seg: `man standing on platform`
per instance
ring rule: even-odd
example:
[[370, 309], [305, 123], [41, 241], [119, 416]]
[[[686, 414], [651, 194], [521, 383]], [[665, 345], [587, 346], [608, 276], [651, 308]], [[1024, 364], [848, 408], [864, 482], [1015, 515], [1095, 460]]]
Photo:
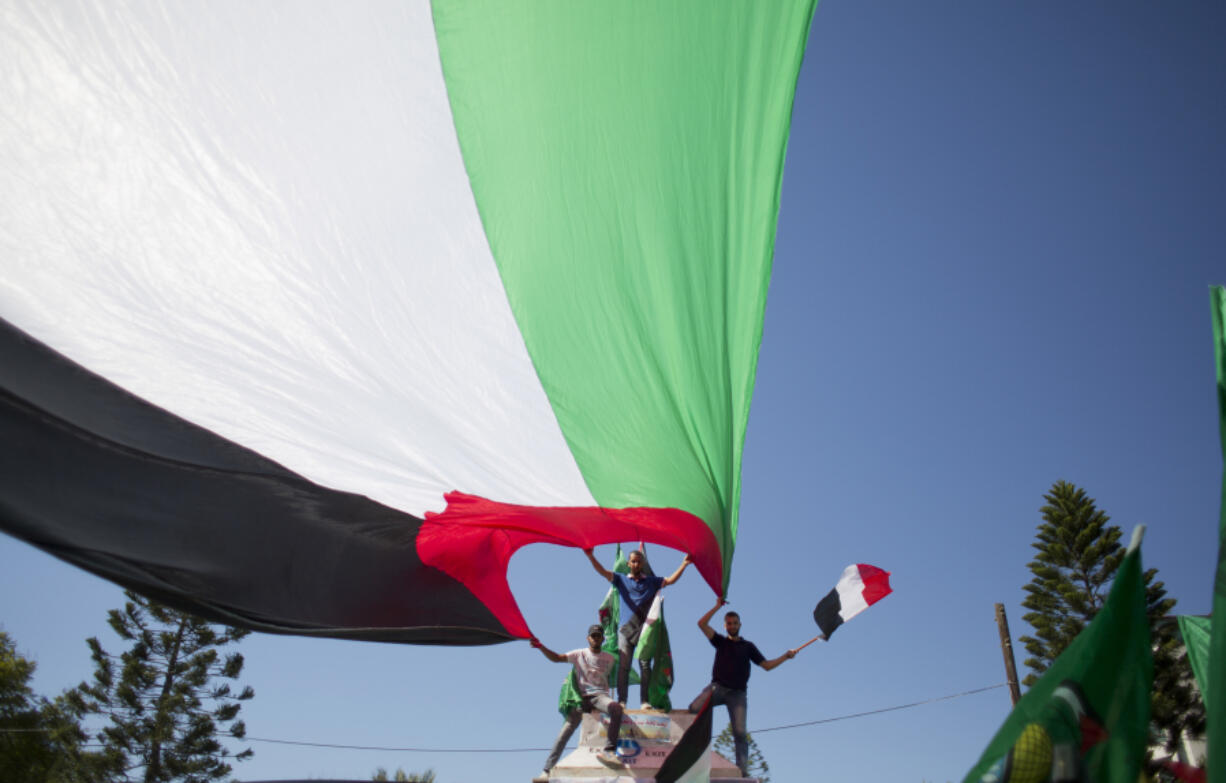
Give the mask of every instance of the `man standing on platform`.
[[[617, 676], [617, 700], [624, 706], [627, 700], [631, 660], [652, 603], [659, 589], [675, 583], [692, 561], [690, 555], [686, 555], [677, 569], [671, 576], [663, 578], [653, 575], [643, 550], [634, 550], [628, 557], [629, 574], [619, 574], [604, 568], [594, 556], [593, 549], [587, 548], [584, 552], [597, 572], [615, 587], [629, 612], [629, 616], [618, 631], [619, 662]], [[645, 659], [640, 661], [640, 703], [642, 708], [651, 709], [649, 702], [649, 685], [651, 677], [651, 663]]]
[[615, 753], [623, 714], [622, 705], [613, 701], [608, 692], [608, 679], [615, 660], [613, 655], [602, 650], [604, 635], [601, 625], [590, 625], [587, 636], [588, 648], [573, 650], [564, 654], [558, 654], [547, 648], [535, 637], [531, 639], [532, 646], [538, 649], [550, 660], [556, 663], [568, 662], [573, 664], [577, 690], [581, 698], [580, 705], [570, 711], [545, 763], [542, 773], [533, 779], [533, 783], [547, 783], [550, 771], [557, 763], [565, 746], [580, 723], [584, 712], [595, 709], [610, 716], [606, 746], [595, 755], [605, 765], [620, 766], [621, 762]]
[[689, 713], [699, 713], [709, 697], [711, 708], [723, 704], [727, 706], [735, 748], [735, 762], [743, 777], [749, 777], [747, 727], [747, 684], [751, 673], [750, 662], [755, 663], [769, 672], [784, 661], [795, 657], [797, 650], [791, 648], [775, 659], [767, 660], [754, 644], [740, 637], [741, 623], [739, 613], [728, 611], [723, 619], [727, 636], [718, 634], [708, 625], [711, 618], [727, 602], [722, 599], [698, 620], [698, 626], [716, 650], [712, 673], [712, 681], [689, 706]]

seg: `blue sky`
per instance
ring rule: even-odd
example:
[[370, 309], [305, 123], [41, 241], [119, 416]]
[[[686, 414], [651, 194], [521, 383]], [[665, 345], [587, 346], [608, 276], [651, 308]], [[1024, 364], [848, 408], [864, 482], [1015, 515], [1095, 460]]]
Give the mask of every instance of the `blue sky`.
[[[749, 720], [776, 780], [948, 781], [962, 778], [1010, 707], [1005, 688], [942, 699], [1004, 682], [993, 604], [1004, 603], [1015, 639], [1027, 633], [1020, 606], [1042, 494], [1059, 478], [1077, 483], [1126, 531], [1145, 523], [1144, 565], [1157, 568], [1181, 614], [1210, 611], [1222, 464], [1217, 432], [1208, 286], [1226, 283], [1226, 9], [1214, 3], [916, 3], [826, 1], [817, 10], [797, 93], [766, 324], [744, 464], [741, 525], [729, 596], [750, 638], [772, 657], [816, 634], [810, 611], [847, 563], [866, 561], [892, 571], [895, 593], [796, 659], [751, 679]], [[525, 779], [536, 773], [561, 721], [554, 708], [564, 669], [523, 643], [476, 648], [431, 648], [252, 635], [241, 645], [256, 698], [243, 709], [251, 738], [400, 748], [541, 749], [517, 753], [445, 753], [314, 748], [254, 741], [255, 759], [237, 767], [239, 779], [366, 778], [377, 768], [434, 769], [443, 783]], [[122, 603], [119, 589], [4, 536], [0, 540], [0, 624], [39, 665], [36, 688], [49, 695], [90, 675], [86, 635], [107, 637], [105, 611]], [[517, 554], [510, 578], [530, 626], [556, 651], [578, 647], [605, 588], [577, 550], [536, 546]], [[712, 652], [693, 623], [714, 598], [692, 572], [669, 590], [666, 604], [678, 674], [674, 702], [687, 702], [707, 682]], [[760, 730], [916, 704], [920, 706], [790, 729]], [[652, 549], [657, 571], [670, 572], [681, 555]]]

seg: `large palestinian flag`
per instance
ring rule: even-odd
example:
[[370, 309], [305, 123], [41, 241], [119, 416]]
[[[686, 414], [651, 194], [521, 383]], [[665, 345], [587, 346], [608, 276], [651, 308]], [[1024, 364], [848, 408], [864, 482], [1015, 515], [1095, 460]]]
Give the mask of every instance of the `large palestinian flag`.
[[690, 552], [713, 590], [727, 587], [736, 535], [741, 454], [761, 334], [792, 99], [815, 0], [779, 2], [504, 0], [317, 2], [52, 0], [4, 5], [0, 24], [0, 528], [125, 586], [220, 620], [268, 631], [433, 643], [489, 643], [529, 635], [504, 576], [514, 550], [533, 541], [579, 546], [640, 539]]

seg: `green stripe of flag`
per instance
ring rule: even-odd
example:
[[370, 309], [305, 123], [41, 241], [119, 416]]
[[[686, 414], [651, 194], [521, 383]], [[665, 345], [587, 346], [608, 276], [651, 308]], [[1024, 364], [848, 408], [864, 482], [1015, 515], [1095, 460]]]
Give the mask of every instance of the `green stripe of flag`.
[[711, 527], [721, 547], [726, 586], [737, 527], [741, 458], [762, 327], [793, 96], [815, 0], [777, 2], [506, 0], [434, 0], [433, 9], [442, 63], [463, 156], [482, 221], [522, 335], [570, 448], [596, 501], [604, 507], [674, 507], [693, 513]]

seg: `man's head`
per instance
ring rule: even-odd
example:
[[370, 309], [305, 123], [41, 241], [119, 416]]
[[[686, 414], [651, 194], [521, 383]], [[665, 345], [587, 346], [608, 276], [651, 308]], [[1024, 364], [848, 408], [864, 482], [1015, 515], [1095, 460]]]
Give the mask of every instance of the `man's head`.
[[630, 576], [639, 576], [642, 571], [642, 566], [647, 560], [640, 550], [635, 549], [625, 561], [630, 567]]
[[631, 576], [636, 577], [644, 573], [650, 573], [645, 554], [640, 550], [634, 550], [628, 556], [627, 561]]
[[724, 617], [724, 623], [726, 632], [729, 637], [737, 637], [741, 628], [741, 622], [739, 614], [734, 611], [728, 611]]
[[594, 624], [589, 627], [587, 634], [587, 639], [590, 648], [594, 651], [599, 650], [603, 644], [604, 638], [604, 633], [602, 628], [599, 624]]

